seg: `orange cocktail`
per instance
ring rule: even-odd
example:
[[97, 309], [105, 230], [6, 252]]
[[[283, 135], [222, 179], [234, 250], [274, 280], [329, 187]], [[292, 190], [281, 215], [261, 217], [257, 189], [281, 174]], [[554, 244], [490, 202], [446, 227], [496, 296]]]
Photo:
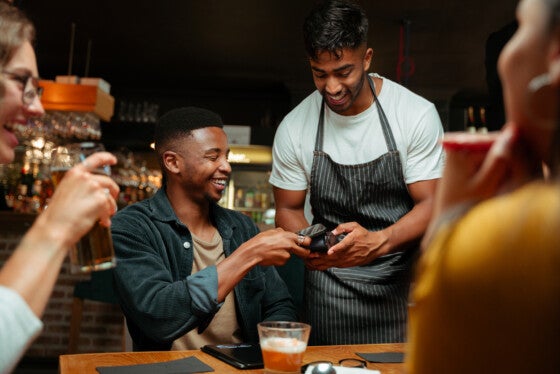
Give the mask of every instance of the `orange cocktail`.
[[300, 340], [293, 338], [272, 337], [261, 340], [261, 348], [265, 367], [268, 373], [286, 373], [299, 372], [303, 361], [303, 357], [306, 347], [306, 343]]
[[302, 365], [303, 357], [308, 341], [311, 328], [310, 325], [304, 323], [284, 321], [266, 321], [258, 324], [259, 340], [263, 358], [264, 368], [264, 372], [268, 374], [276, 374], [299, 373]]

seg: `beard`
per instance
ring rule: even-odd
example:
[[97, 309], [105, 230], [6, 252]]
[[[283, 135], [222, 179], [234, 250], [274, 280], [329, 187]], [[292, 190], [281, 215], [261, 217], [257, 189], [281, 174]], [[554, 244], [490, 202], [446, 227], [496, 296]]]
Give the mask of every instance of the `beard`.
[[342, 115], [346, 112], [352, 108], [358, 97], [362, 91], [365, 81], [366, 77], [366, 73], [363, 71], [358, 81], [353, 86], [349, 87], [345, 86], [342, 92], [342, 97], [346, 99], [339, 105], [333, 104], [324, 88], [321, 92], [321, 94], [327, 105], [332, 111], [338, 114]]

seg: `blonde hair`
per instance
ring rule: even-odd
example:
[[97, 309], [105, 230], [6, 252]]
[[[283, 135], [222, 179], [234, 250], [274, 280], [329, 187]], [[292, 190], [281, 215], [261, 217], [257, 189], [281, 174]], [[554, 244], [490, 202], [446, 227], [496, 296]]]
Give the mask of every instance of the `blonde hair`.
[[14, 6], [5, 2], [0, 2], [0, 69], [2, 69], [11, 59], [16, 50], [27, 41], [33, 44], [35, 37], [35, 30], [34, 26], [24, 13]]

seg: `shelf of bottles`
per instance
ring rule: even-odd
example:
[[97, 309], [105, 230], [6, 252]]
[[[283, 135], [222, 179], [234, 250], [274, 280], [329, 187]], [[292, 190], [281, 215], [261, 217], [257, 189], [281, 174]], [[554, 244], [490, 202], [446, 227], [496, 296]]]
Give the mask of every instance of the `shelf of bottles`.
[[253, 170], [232, 170], [232, 173], [221, 200], [218, 202], [221, 206], [239, 211], [252, 218], [255, 223], [274, 224], [274, 201], [272, 192], [272, 188], [268, 181], [269, 171]]
[[[52, 150], [59, 144], [67, 143], [71, 141], [96, 141], [96, 138], [67, 139], [54, 141], [45, 136], [38, 136], [29, 141], [22, 141], [16, 150], [16, 157], [13, 163], [0, 166], [0, 210], [6, 210], [18, 213], [40, 213], [46, 206], [54, 191], [50, 175], [50, 158]], [[161, 170], [154, 168], [149, 168], [145, 159], [126, 149], [126, 147], [112, 152], [117, 157], [118, 163], [111, 168], [112, 177], [120, 187], [120, 191], [117, 202], [120, 208], [152, 196], [161, 186]]]
[[[49, 172], [48, 163], [45, 159], [50, 153], [41, 147], [37, 147], [26, 145], [17, 149], [16, 160], [10, 164], [4, 165], [0, 165], [0, 189], [3, 197], [0, 201], [0, 210], [7, 210], [19, 213], [38, 213], [42, 211], [48, 202], [53, 193], [53, 187]], [[38, 141], [33, 142], [37, 145]]]
[[119, 209], [153, 196], [161, 186], [162, 177], [161, 170], [155, 167], [150, 168], [145, 154], [137, 153], [131, 151], [126, 148], [121, 148], [112, 152], [117, 158], [117, 165], [112, 168], [112, 179], [120, 186], [120, 191], [117, 200], [117, 204]]
[[[36, 214], [45, 209], [53, 193], [53, 187], [50, 175], [50, 163], [52, 150], [62, 144], [90, 141], [99, 142], [101, 138], [101, 121], [109, 121], [113, 114], [114, 99], [109, 93], [107, 88], [103, 88], [99, 79], [94, 79], [95, 85], [39, 81], [44, 90], [41, 100], [46, 111], [43, 117], [30, 119], [26, 124], [14, 125], [14, 131], [20, 143], [16, 150], [16, 159], [9, 165], [0, 165], [0, 209], [20, 213]], [[112, 177], [121, 188], [118, 200], [119, 208], [151, 196], [161, 185], [161, 174], [159, 170], [149, 169], [144, 160], [135, 158], [134, 154], [126, 148], [113, 152], [117, 157], [119, 163], [112, 168]]]
[[252, 218], [261, 230], [273, 227], [275, 214], [274, 201], [272, 187], [268, 182], [272, 163], [272, 152], [271, 147], [259, 145], [246, 145], [232, 144], [230, 147], [230, 152], [228, 157], [232, 170], [228, 183], [219, 203], [221, 206], [241, 212]]
[[464, 109], [464, 117], [465, 131], [472, 133], [484, 133], [488, 132], [486, 124], [486, 107], [482, 106], [475, 106], [471, 105]]

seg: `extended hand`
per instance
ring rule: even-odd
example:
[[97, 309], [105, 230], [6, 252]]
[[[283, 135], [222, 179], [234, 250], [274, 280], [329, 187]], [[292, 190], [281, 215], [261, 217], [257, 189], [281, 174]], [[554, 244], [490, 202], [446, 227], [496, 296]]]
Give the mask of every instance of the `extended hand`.
[[342, 234], [346, 235], [342, 241], [330, 248], [326, 254], [316, 253], [311, 253], [308, 257], [305, 262], [306, 267], [311, 270], [324, 270], [333, 267], [339, 267], [343, 268], [363, 265], [369, 263], [378, 257], [384, 254], [384, 245], [388, 239], [387, 234], [383, 231], [370, 232], [356, 222], [342, 223], [333, 230], [333, 234], [337, 235]]
[[260, 233], [245, 243], [244, 244], [254, 251], [255, 255], [259, 257], [259, 264], [265, 266], [276, 265], [278, 266], [286, 263], [292, 253], [300, 257], [305, 258], [310, 254], [309, 250], [303, 247], [311, 245], [311, 237], [301, 237], [294, 233], [278, 228], [275, 229], [269, 230]]

